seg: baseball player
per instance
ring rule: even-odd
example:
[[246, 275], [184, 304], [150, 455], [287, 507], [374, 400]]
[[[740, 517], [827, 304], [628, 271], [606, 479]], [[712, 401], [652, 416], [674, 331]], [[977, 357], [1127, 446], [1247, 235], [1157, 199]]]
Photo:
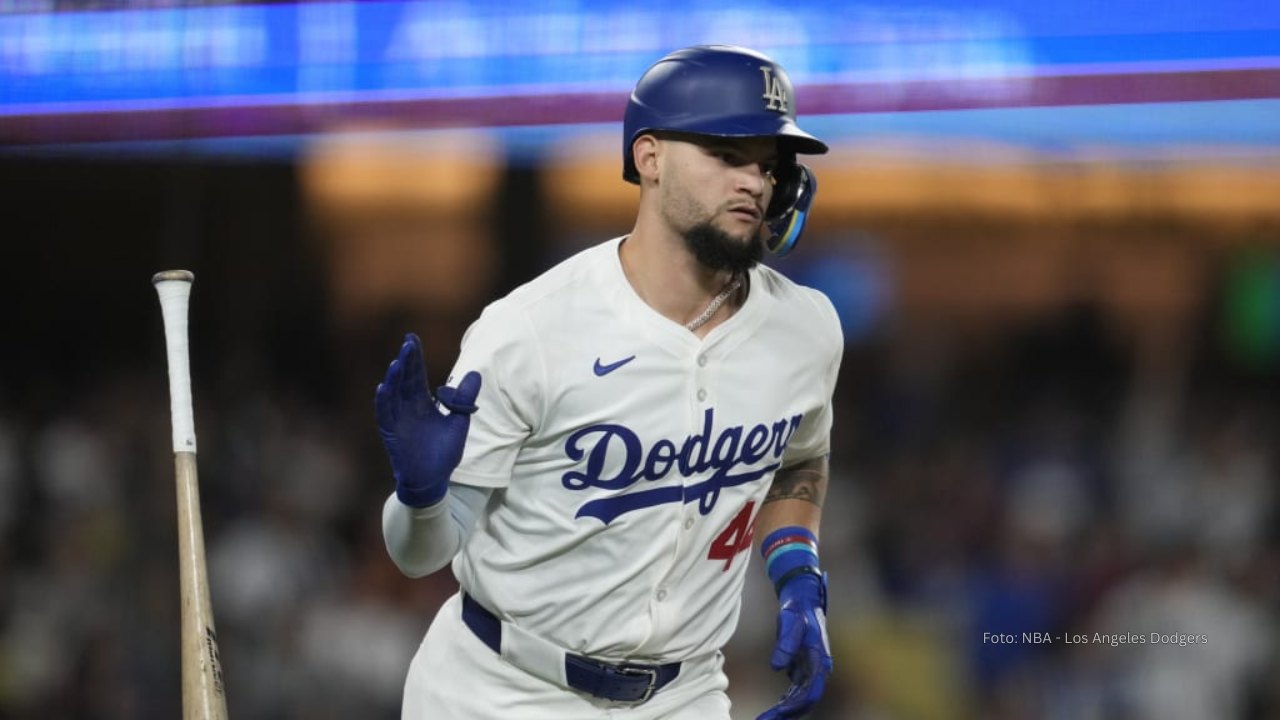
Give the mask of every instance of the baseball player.
[[732, 46], [696, 46], [666, 55], [643, 74], [630, 97], [624, 120], [623, 177], [641, 188], [633, 231], [581, 252], [487, 307], [466, 333], [451, 381], [431, 394], [418, 338], [409, 335], [376, 391], [376, 417], [396, 481], [382, 513], [388, 553], [405, 574], [418, 578], [451, 563], [461, 590], [440, 608], [408, 670], [401, 715], [407, 719], [727, 718], [731, 715], [721, 649], [735, 629], [754, 539], [779, 600], [777, 641], [769, 663], [790, 676], [791, 688], [762, 718], [799, 718], [819, 700], [832, 667], [825, 627], [826, 581], [818, 561], [818, 522], [827, 480], [833, 394], [843, 343], [836, 313], [825, 296], [757, 263], [765, 248], [782, 255], [796, 245], [815, 190], [815, 177], [796, 155], [827, 152], [826, 145], [796, 126], [794, 91], [783, 68], [760, 53]]

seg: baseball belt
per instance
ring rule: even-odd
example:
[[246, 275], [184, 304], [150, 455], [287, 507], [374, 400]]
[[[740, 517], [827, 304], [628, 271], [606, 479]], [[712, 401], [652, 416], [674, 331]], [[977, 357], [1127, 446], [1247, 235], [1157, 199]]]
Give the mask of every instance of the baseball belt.
[[510, 623], [504, 622], [464, 592], [462, 598], [462, 619], [469, 629], [487, 646], [514, 665], [544, 680], [600, 698], [623, 703], [643, 703], [678, 676], [681, 668], [681, 662], [656, 665], [630, 663], [612, 664], [568, 652]]

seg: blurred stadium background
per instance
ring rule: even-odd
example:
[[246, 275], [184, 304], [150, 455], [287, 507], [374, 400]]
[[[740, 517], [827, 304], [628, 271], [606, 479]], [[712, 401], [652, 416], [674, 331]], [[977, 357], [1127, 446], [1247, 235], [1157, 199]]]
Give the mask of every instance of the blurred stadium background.
[[[162, 332], [150, 274], [173, 266], [193, 269], [192, 344], [205, 525], [231, 715], [239, 719], [396, 718], [403, 671], [436, 607], [456, 587], [448, 571], [418, 582], [400, 577], [382, 550], [378, 513], [391, 484], [372, 421], [371, 392], [405, 330], [421, 334], [437, 378], [451, 365], [462, 333], [486, 302], [582, 247], [629, 230], [635, 191], [619, 179], [619, 123], [626, 91], [647, 65], [672, 48], [705, 41], [750, 45], [781, 60], [798, 86], [802, 124], [834, 145], [816, 164], [821, 185], [810, 230], [797, 254], [773, 264], [834, 300], [847, 332], [823, 551], [831, 576], [836, 678], [818, 717], [875, 720], [1260, 720], [1280, 718], [1280, 544], [1277, 529], [1277, 363], [1280, 358], [1280, 5], [1266, 0], [768, 2], [572, 0], [260, 4], [0, 1], [0, 486], [0, 718], [176, 718], [179, 706], [175, 521]], [[754, 576], [729, 661], [736, 717], [754, 717], [784, 685], [766, 669], [774, 621], [768, 588]], [[1205, 642], [1112, 646], [1063, 640], [1096, 633], [1203, 636]], [[1019, 643], [984, 642], [984, 633], [1014, 633]], [[1051, 643], [1021, 642], [1023, 632], [1048, 634]]]

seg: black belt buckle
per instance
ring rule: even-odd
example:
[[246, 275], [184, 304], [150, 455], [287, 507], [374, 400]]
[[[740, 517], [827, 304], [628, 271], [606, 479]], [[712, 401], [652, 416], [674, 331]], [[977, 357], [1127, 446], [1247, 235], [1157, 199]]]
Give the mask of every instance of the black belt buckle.
[[656, 690], [659, 674], [659, 668], [649, 666], [625, 665], [610, 666], [612, 671], [624, 676], [633, 677], [647, 677], [647, 685], [641, 697], [633, 701], [638, 704], [646, 703], [652, 696]]

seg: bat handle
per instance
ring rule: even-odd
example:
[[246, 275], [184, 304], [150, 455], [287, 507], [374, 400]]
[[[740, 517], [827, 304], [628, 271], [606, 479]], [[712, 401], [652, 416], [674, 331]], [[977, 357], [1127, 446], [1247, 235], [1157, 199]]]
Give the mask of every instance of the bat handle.
[[188, 330], [188, 317], [189, 299], [194, 278], [193, 273], [185, 270], [170, 270], [157, 273], [152, 278], [162, 309], [168, 360], [172, 426], [174, 452], [197, 452], [194, 423], [189, 361]]

